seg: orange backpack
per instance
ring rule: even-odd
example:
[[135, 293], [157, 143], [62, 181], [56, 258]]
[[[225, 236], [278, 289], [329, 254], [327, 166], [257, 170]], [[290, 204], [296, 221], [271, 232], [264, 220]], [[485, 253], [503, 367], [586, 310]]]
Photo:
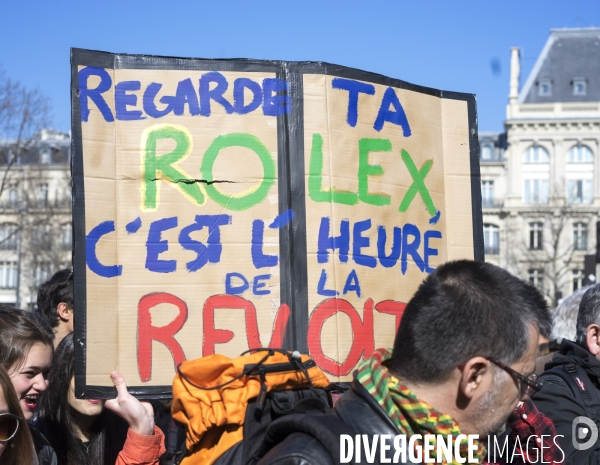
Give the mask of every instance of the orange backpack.
[[[186, 432], [186, 445], [188, 452], [181, 465], [212, 465], [225, 453], [235, 446], [241, 447], [249, 403], [252, 403], [252, 419], [260, 417], [265, 406], [277, 391], [302, 390], [313, 391], [323, 399], [323, 388], [328, 388], [330, 383], [326, 376], [307, 355], [275, 349], [258, 349], [249, 351], [234, 359], [221, 355], [212, 355], [180, 364], [173, 383], [173, 393], [172, 414], [174, 419], [183, 424]], [[253, 432], [253, 444], [260, 435], [255, 428]], [[248, 454], [249, 445], [245, 445], [244, 456]], [[269, 425], [258, 426], [259, 430]], [[271, 422], [271, 417], [264, 422]], [[332, 405], [329, 400], [327, 407]], [[273, 409], [268, 408], [270, 414]]]

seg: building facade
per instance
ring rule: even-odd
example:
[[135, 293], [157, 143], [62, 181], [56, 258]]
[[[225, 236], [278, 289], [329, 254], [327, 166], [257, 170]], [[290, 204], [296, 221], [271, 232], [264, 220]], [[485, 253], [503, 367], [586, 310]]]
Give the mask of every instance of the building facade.
[[[485, 251], [486, 259], [535, 284], [553, 305], [584, 284], [584, 256], [596, 253], [597, 225], [600, 218], [600, 28], [553, 30], [523, 86], [519, 85], [520, 71], [519, 48], [512, 48], [508, 104], [506, 110], [505, 133], [480, 132], [481, 180]], [[37, 286], [59, 269], [71, 267], [72, 237], [70, 171], [70, 139], [68, 134], [45, 130], [31, 141], [0, 140], [0, 302], [32, 309], [36, 300]]]
[[511, 50], [511, 70], [509, 100], [506, 112], [505, 133], [480, 133], [482, 201], [486, 260], [503, 267], [536, 285], [553, 305], [583, 285], [584, 277], [584, 256], [596, 253], [596, 232], [600, 209], [600, 28], [552, 30], [544, 48], [523, 86], [519, 88], [520, 67], [518, 47]]
[[19, 141], [0, 139], [0, 303], [32, 309], [35, 305], [38, 285], [60, 269], [71, 267], [72, 239], [70, 169], [70, 136], [66, 134], [50, 130], [44, 130], [31, 140]]

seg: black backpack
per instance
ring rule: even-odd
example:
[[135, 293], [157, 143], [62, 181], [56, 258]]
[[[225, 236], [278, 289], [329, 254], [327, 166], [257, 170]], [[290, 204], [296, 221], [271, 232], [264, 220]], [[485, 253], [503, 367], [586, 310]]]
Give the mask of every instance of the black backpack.
[[307, 434], [316, 439], [328, 450], [335, 462], [339, 460], [340, 454], [340, 434], [355, 434], [340, 418], [324, 414], [331, 408], [331, 399], [330, 392], [324, 389], [298, 389], [300, 390], [272, 391], [267, 395], [263, 406], [259, 407], [257, 399], [253, 399], [247, 409], [244, 426], [244, 439], [231, 448], [216, 461], [214, 465], [254, 465], [268, 452], [292, 433], [300, 432]]
[[560, 377], [567, 385], [575, 396], [585, 408], [587, 417], [599, 423], [600, 418], [598, 415], [600, 412], [600, 394], [590, 379], [588, 374], [580, 365], [573, 363], [569, 363], [556, 366], [544, 372], [544, 375], [551, 374]]

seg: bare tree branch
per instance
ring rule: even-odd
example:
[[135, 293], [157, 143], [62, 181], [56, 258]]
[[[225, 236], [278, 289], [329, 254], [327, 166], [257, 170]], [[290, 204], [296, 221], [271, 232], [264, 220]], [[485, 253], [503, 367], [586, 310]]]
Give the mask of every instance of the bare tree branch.
[[[529, 231], [526, 239], [517, 244], [509, 259], [514, 264], [515, 268], [541, 270], [543, 274], [544, 286], [543, 290], [546, 296], [553, 305], [557, 306], [560, 291], [566, 283], [574, 263], [576, 248], [573, 238], [568, 235], [568, 225], [573, 219], [573, 210], [565, 195], [564, 184], [560, 183], [552, 186], [550, 196], [549, 203], [537, 205], [537, 212], [529, 217], [536, 217], [535, 222], [543, 222], [542, 242], [536, 250], [530, 243]], [[512, 237], [522, 237], [522, 232], [515, 230]], [[524, 267], [518, 264], [527, 265]]]
[[[64, 135], [47, 130], [50, 125], [50, 100], [38, 89], [30, 89], [12, 79], [0, 68], [0, 171], [0, 211], [2, 227], [0, 245], [6, 260], [16, 264], [17, 286], [16, 303], [27, 293], [29, 301], [37, 292], [36, 270], [45, 269], [44, 277], [68, 263], [70, 253], [61, 242], [62, 225], [70, 225], [71, 218], [70, 191]], [[50, 151], [50, 157], [42, 157], [42, 149]], [[52, 153], [56, 153], [61, 156], [56, 159]]]

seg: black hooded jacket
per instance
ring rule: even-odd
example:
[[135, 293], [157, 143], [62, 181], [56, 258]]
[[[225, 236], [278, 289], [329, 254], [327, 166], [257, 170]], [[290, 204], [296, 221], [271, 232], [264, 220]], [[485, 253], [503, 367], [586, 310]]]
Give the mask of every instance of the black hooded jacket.
[[[600, 424], [600, 362], [586, 349], [574, 342], [563, 340], [560, 350], [545, 367], [545, 372], [541, 375], [541, 379], [544, 383], [542, 389], [533, 396], [533, 400], [540, 411], [553, 420], [558, 436], [558, 443], [565, 454], [564, 465], [600, 465], [600, 436], [590, 448], [584, 450], [578, 450], [574, 444], [586, 443], [594, 432], [584, 424], [573, 426], [577, 417], [590, 417], [596, 424]], [[596, 404], [596, 408], [586, 408], [583, 395], [587, 396], [588, 402]], [[568, 383], [565, 378], [574, 380]], [[578, 371], [577, 366], [583, 369]]]
[[[386, 435], [393, 437], [401, 433], [383, 409], [361, 384], [354, 379], [350, 389], [337, 401], [334, 408], [324, 416], [334, 416], [347, 425], [347, 433], [356, 433], [368, 435], [371, 439], [375, 435]], [[299, 432], [295, 432], [289, 435], [267, 453], [257, 465], [332, 465], [340, 463], [340, 454], [335, 452], [336, 457], [332, 457], [331, 452], [334, 447], [326, 448], [321, 442], [326, 438], [319, 438]], [[378, 442], [372, 463], [379, 464], [380, 455]], [[407, 457], [403, 457], [408, 460], [394, 463], [414, 464]], [[362, 454], [360, 463], [367, 463], [366, 458]], [[336, 436], [334, 440], [339, 444], [340, 436]]]

